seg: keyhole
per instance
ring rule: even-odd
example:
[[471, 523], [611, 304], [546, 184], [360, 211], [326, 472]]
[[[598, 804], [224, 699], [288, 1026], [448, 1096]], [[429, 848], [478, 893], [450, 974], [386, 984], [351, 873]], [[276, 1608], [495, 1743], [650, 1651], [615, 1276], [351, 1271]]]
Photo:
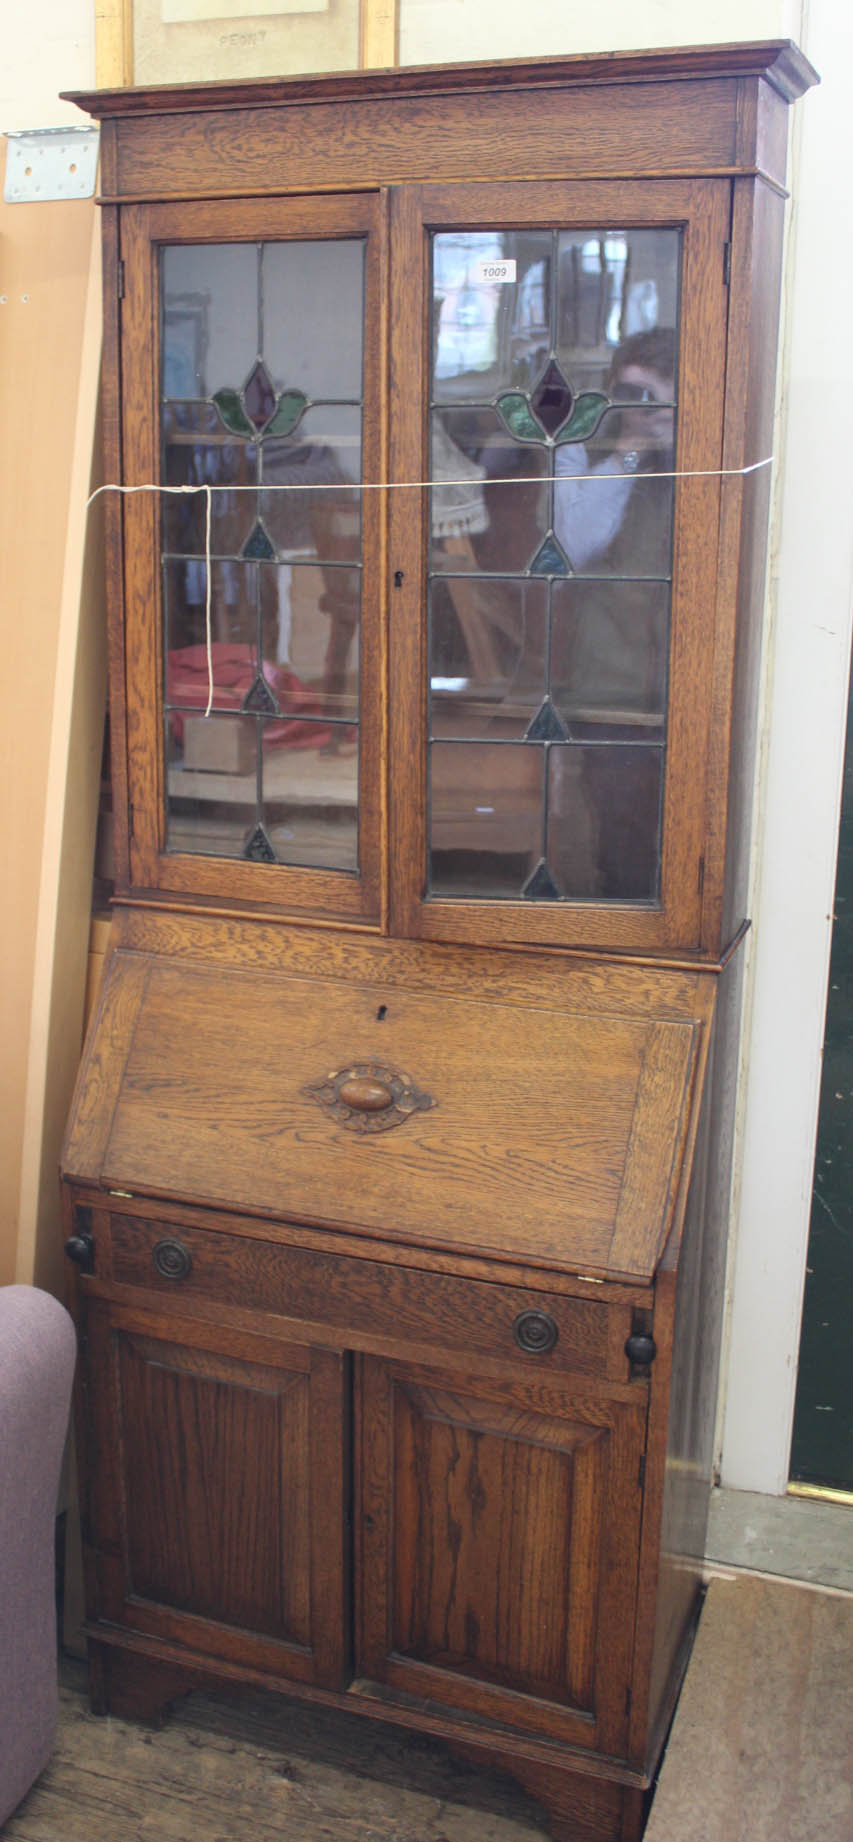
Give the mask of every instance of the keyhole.
[[377, 1009], [376, 1018], [380, 1021], [385, 1019], [387, 1012], [387, 1007], [385, 1004], [381, 1004]]
[[402, 586], [404, 578], [404, 573], [401, 569], [397, 569], [394, 574], [394, 585], [396, 589], [400, 589]]

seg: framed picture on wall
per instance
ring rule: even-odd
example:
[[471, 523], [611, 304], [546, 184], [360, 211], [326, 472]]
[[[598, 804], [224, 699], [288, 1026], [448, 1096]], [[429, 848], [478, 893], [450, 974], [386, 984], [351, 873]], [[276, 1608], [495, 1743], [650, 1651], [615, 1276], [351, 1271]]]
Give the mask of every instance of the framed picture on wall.
[[145, 85], [169, 82], [219, 80], [359, 68], [360, 58], [360, 0], [132, 0], [133, 83]]

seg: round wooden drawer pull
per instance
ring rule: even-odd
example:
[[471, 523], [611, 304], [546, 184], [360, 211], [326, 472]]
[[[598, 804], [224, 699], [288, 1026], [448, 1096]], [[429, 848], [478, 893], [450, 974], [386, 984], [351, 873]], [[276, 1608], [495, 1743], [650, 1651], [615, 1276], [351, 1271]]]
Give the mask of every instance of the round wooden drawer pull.
[[347, 1106], [359, 1112], [372, 1113], [384, 1111], [393, 1104], [394, 1096], [390, 1087], [383, 1081], [365, 1076], [354, 1076], [345, 1080], [338, 1088], [339, 1099]]
[[555, 1345], [558, 1338], [558, 1326], [547, 1312], [531, 1308], [522, 1312], [515, 1321], [513, 1328], [515, 1339], [521, 1349], [529, 1354], [547, 1354]]
[[155, 1268], [159, 1275], [170, 1280], [179, 1281], [188, 1277], [192, 1267], [192, 1256], [188, 1249], [179, 1241], [171, 1239], [163, 1239], [153, 1249], [153, 1260]]

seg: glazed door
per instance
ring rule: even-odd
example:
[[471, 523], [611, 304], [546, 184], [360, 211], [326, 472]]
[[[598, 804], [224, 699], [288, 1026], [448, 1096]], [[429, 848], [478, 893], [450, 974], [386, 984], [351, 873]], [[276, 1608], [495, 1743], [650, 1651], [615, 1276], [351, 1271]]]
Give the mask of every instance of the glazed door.
[[357, 1610], [357, 1672], [394, 1690], [550, 1738], [619, 1755], [625, 1748], [633, 1640], [645, 1405], [578, 1396], [523, 1376], [506, 1385], [461, 1374], [365, 1358], [362, 1365], [357, 1417], [359, 1494], [357, 1512], [361, 1557]]
[[251, 1337], [91, 1299], [85, 1302], [90, 1497], [87, 1522], [97, 1584], [97, 1618], [213, 1657], [228, 1658], [276, 1677], [337, 1687], [345, 1680], [345, 1357], [263, 1337]]
[[128, 880], [134, 886], [372, 921], [380, 919], [381, 725], [380, 611], [382, 598], [381, 507], [361, 482], [381, 480], [385, 463], [378, 405], [384, 360], [380, 213], [376, 196], [126, 207], [121, 214], [124, 483], [135, 490], [124, 497], [126, 660], [113, 688], [114, 721], [128, 723]]
[[700, 945], [707, 800], [719, 767], [715, 727], [714, 650], [727, 295], [725, 262], [730, 196], [726, 181], [410, 187], [395, 196], [391, 239], [392, 347], [391, 644], [391, 798], [397, 929], [428, 938], [649, 950]]

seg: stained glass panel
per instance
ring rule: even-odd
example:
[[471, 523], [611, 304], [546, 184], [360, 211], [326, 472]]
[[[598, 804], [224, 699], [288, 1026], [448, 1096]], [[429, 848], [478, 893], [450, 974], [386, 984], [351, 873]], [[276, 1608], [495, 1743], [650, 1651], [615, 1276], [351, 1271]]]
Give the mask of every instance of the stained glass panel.
[[430, 766], [429, 893], [507, 899], [655, 902], [659, 895], [674, 488], [680, 234], [677, 230], [555, 229], [527, 233], [487, 230], [434, 234], [431, 408]]
[[[167, 849], [353, 871], [358, 868], [359, 634], [361, 607], [361, 422], [364, 241], [355, 239], [167, 247], [161, 255], [162, 468], [165, 482], [210, 488], [210, 636], [207, 632], [206, 492], [165, 499], [162, 515]], [[206, 717], [210, 674], [213, 680], [212, 713]]]

